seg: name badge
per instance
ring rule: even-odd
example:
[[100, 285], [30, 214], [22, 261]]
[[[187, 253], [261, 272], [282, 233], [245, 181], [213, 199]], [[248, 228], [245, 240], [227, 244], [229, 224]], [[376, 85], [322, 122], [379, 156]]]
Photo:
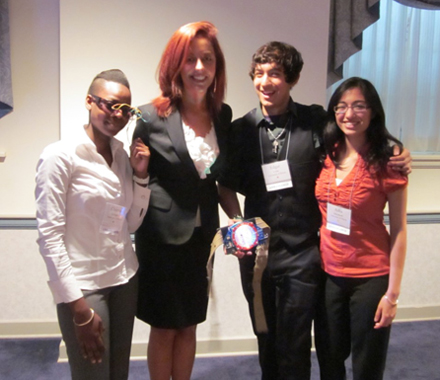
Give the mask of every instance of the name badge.
[[289, 166], [287, 160], [284, 160], [262, 165], [262, 169], [267, 191], [269, 192], [293, 187]]
[[339, 233], [346, 235], [350, 235], [351, 210], [343, 207], [334, 205], [328, 202], [327, 205], [327, 223], [326, 228], [331, 231]]
[[115, 234], [119, 233], [122, 229], [125, 218], [127, 212], [126, 208], [116, 204], [107, 203], [105, 209], [103, 218], [100, 227], [100, 232], [106, 234]]

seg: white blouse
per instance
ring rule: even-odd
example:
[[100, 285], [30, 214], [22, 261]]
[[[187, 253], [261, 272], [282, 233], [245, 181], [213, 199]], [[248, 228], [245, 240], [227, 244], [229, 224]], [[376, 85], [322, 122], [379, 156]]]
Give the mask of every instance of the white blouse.
[[209, 133], [204, 137], [196, 136], [195, 131], [183, 122], [182, 121], [186, 144], [190, 155], [199, 174], [201, 179], [205, 179], [210, 172], [210, 167], [215, 161], [219, 153], [219, 149], [215, 131], [215, 129], [212, 125]]

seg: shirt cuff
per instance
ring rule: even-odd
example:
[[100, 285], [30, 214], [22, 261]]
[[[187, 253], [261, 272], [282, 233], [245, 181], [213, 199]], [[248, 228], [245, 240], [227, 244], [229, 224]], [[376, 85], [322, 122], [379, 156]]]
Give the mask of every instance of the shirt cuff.
[[71, 276], [64, 277], [54, 281], [48, 281], [48, 284], [53, 295], [54, 300], [56, 304], [63, 303], [67, 303], [72, 302], [78, 299], [83, 297], [83, 293], [77, 283], [75, 276], [71, 274]]
[[133, 180], [136, 184], [141, 185], [148, 185], [150, 177], [148, 176], [145, 178], [140, 178], [135, 175], [133, 175]]
[[133, 204], [137, 207], [146, 209], [148, 208], [151, 191], [148, 187], [141, 186], [141, 185], [136, 184], [134, 185], [133, 194]]

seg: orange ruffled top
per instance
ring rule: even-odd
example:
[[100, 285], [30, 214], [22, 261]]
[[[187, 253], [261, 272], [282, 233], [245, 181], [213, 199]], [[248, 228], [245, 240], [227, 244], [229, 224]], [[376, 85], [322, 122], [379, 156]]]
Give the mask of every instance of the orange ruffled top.
[[[376, 170], [372, 167], [368, 168], [361, 156], [352, 170], [338, 186], [335, 180], [335, 166], [327, 155], [323, 168], [317, 181], [315, 191], [322, 217], [322, 224], [320, 229], [322, 266], [326, 273], [334, 276], [347, 277], [369, 277], [385, 275], [389, 273], [390, 237], [384, 222], [384, 210], [387, 200], [387, 194], [407, 186], [408, 180], [406, 176], [390, 168], [380, 178], [376, 174]], [[351, 213], [350, 236], [331, 231], [326, 228], [327, 220], [327, 202], [346, 208], [350, 207], [350, 197], [351, 199]]]

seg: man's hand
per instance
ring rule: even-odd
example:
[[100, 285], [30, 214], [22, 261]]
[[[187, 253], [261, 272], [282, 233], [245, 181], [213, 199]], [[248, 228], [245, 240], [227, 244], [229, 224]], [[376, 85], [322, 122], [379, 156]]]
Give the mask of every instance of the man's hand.
[[[232, 254], [235, 256], [240, 259], [245, 256], [248, 255], [252, 255], [252, 251], [243, 251], [237, 250]], [[243, 222], [243, 217], [240, 216], [239, 218], [235, 219], [236, 218], [230, 219], [228, 221], [228, 226], [230, 226], [237, 223]], [[224, 252], [226, 255], [226, 251], [224, 248]]]
[[407, 175], [411, 173], [412, 170], [411, 167], [412, 158], [409, 151], [405, 148], [403, 149], [401, 153], [398, 145], [394, 145], [393, 148], [393, 156], [391, 156], [388, 165], [394, 169], [394, 170], [401, 171], [402, 173]]

